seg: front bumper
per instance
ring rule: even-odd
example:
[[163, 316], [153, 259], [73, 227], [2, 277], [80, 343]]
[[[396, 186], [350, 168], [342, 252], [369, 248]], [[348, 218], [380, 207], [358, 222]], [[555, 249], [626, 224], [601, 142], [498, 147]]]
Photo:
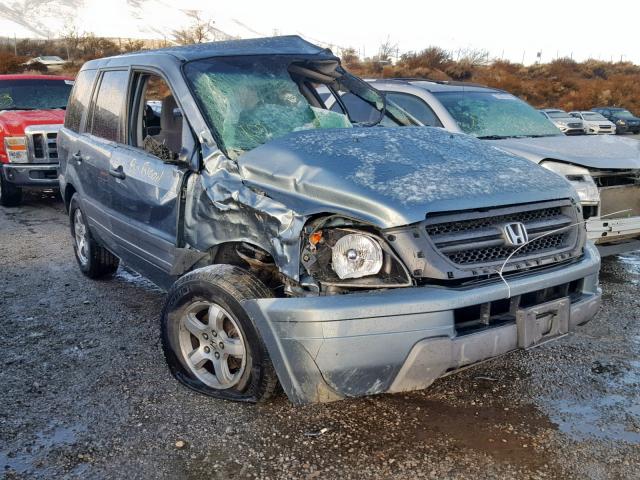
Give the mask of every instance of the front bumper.
[[615, 127], [607, 129], [601, 128], [600, 126], [594, 125], [590, 125], [585, 128], [585, 133], [588, 135], [612, 135], [616, 134], [616, 129]]
[[2, 174], [6, 181], [20, 187], [58, 188], [58, 164], [2, 164]]
[[466, 288], [420, 287], [321, 297], [246, 300], [243, 305], [257, 326], [265, 342], [282, 385], [291, 401], [297, 404], [331, 401], [349, 397], [426, 388], [437, 378], [450, 371], [518, 349], [519, 329], [515, 321], [467, 335], [459, 335], [456, 330], [455, 310], [519, 296], [576, 281], [581, 285], [577, 296], [570, 303], [568, 324], [570, 330], [594, 317], [600, 305], [600, 291], [598, 287], [599, 254], [590, 242], [585, 248], [585, 255], [576, 263], [509, 280], [509, 288], [499, 279], [492, 283]]

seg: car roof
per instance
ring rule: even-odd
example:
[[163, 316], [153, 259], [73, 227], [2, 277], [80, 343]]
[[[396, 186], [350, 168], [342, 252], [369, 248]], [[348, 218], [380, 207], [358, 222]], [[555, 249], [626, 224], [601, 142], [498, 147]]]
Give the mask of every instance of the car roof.
[[385, 78], [381, 79], [367, 79], [368, 82], [374, 84], [409, 84], [421, 88], [430, 92], [452, 92], [459, 91], [472, 92], [474, 91], [481, 92], [507, 93], [505, 91], [469, 82], [445, 81], [439, 81], [421, 78]]
[[320, 58], [337, 59], [330, 50], [313, 44], [296, 35], [287, 36], [271, 37], [222, 41], [171, 47], [153, 50], [145, 50], [94, 60], [86, 63], [84, 68], [99, 68], [115, 60], [122, 64], [126, 63], [129, 58], [133, 61], [143, 56], [156, 57], [172, 57], [181, 61], [189, 61], [208, 58], [235, 56], [282, 55], [293, 55], [316, 56]]
[[6, 75], [0, 75], [0, 81], [5, 80], [74, 80], [74, 78], [69, 76], [42, 75], [37, 75], [15, 74], [10, 74]]
[[546, 109], [541, 109], [539, 110], [545, 112], [550, 113], [556, 112], [563, 113], [568, 113], [563, 110], [555, 108], [544, 108]]

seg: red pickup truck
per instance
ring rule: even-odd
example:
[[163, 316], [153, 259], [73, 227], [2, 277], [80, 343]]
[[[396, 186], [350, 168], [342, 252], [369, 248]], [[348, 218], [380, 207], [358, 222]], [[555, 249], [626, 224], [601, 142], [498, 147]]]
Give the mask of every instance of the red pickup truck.
[[73, 84], [73, 79], [69, 77], [37, 75], [0, 75], [0, 205], [5, 206], [17, 206], [21, 201], [23, 187], [32, 187], [44, 189], [58, 188], [57, 170], [58, 166], [57, 141], [57, 133], [64, 121], [66, 107]]

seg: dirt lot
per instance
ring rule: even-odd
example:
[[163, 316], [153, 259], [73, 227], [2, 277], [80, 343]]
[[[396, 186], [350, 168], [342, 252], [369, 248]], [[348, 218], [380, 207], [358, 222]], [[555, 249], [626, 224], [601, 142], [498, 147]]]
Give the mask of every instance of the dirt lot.
[[436, 382], [430, 390], [406, 395], [388, 395], [299, 408], [291, 406], [282, 393], [273, 403], [257, 406], [211, 400], [187, 390], [170, 377], [159, 348], [158, 318], [164, 294], [133, 273], [121, 269], [113, 280], [96, 282], [84, 278], [75, 265], [66, 218], [61, 203], [50, 198], [31, 196], [22, 208], [0, 210], [0, 470], [6, 479], [23, 478], [359, 478], [640, 478], [640, 253], [606, 260], [601, 271], [605, 305], [596, 319], [575, 334], [532, 351], [521, 351]]

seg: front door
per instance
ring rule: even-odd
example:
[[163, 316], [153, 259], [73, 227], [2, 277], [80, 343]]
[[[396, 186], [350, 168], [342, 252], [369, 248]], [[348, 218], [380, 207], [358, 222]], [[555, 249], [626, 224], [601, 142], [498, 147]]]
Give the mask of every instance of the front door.
[[188, 130], [180, 109], [168, 85], [159, 75], [140, 72], [133, 74], [131, 96], [126, 103], [129, 107], [126, 145], [120, 145], [110, 159], [110, 189], [114, 214], [111, 220], [112, 231], [118, 238], [119, 254], [126, 264], [155, 281], [162, 284], [173, 268], [177, 244], [177, 227], [180, 205], [180, 193], [188, 164], [180, 160], [183, 150], [183, 127]]

